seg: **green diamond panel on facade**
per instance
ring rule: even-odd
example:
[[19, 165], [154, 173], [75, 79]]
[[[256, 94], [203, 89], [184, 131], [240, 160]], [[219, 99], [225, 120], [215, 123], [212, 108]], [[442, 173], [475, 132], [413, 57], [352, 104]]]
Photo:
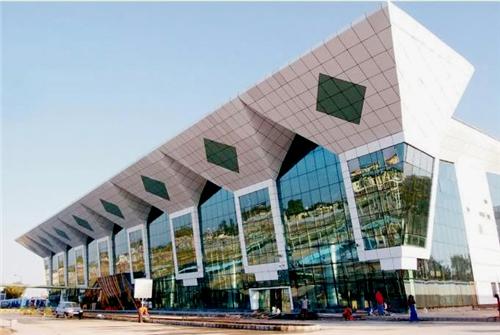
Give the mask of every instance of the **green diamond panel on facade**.
[[110, 202], [100, 199], [101, 202], [105, 211], [120, 218], [125, 219], [119, 207], [116, 205]]
[[238, 159], [236, 149], [235, 147], [229, 145], [204, 138], [204, 143], [207, 161], [211, 163], [219, 166], [234, 172], [239, 172]]
[[68, 240], [70, 240], [70, 239], [67, 234], [63, 231], [57, 228], [54, 228], [55, 231], [59, 236]]
[[145, 190], [150, 193], [160, 197], [164, 199], [169, 200], [169, 197], [166, 186], [163, 182], [144, 176], [141, 175], [141, 177]]
[[76, 223], [80, 226], [87, 229], [88, 230], [93, 231], [93, 230], [89, 223], [85, 220], [77, 216], [73, 215], [73, 217]]
[[352, 123], [359, 124], [361, 119], [363, 105], [366, 87], [320, 73], [319, 76], [317, 96], [316, 110]]

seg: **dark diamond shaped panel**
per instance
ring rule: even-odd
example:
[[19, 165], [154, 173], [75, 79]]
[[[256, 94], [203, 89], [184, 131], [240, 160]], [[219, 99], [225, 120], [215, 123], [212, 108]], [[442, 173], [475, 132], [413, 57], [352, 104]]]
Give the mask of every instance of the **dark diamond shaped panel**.
[[169, 197], [166, 186], [163, 182], [144, 176], [141, 175], [141, 177], [145, 190], [150, 193], [160, 197], [164, 199], [169, 200]]
[[352, 123], [359, 124], [361, 119], [366, 87], [320, 73], [318, 85], [316, 110]]
[[69, 236], [63, 231], [57, 228], [54, 228], [55, 232], [61, 237], [65, 239], [70, 240]]
[[110, 202], [100, 199], [101, 202], [105, 211], [111, 214], [121, 218], [124, 219], [124, 217], [119, 207], [116, 205]]
[[206, 157], [207, 161], [211, 163], [219, 166], [234, 172], [239, 172], [238, 159], [236, 149], [235, 147], [222, 143], [211, 140], [204, 138], [204, 144], [206, 153]]
[[88, 230], [93, 231], [93, 230], [89, 223], [85, 220], [77, 216], [73, 215], [73, 217], [76, 223], [80, 226], [87, 229]]

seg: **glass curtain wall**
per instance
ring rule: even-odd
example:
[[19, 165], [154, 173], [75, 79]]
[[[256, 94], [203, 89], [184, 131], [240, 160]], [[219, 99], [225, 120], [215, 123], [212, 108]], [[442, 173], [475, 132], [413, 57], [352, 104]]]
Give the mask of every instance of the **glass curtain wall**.
[[417, 302], [419, 306], [432, 307], [462, 306], [476, 303], [472, 269], [465, 229], [465, 226], [454, 164], [446, 161], [440, 161], [438, 178], [438, 182], [431, 254], [429, 260], [419, 259], [416, 273], [409, 270], [405, 277], [405, 283], [408, 291], [413, 280]]
[[192, 215], [189, 213], [172, 219], [177, 260], [178, 269], [179, 273], [183, 273], [196, 272], [197, 270], [196, 255], [194, 243], [192, 220]]
[[402, 143], [348, 161], [348, 165], [365, 247], [366, 250], [398, 246], [403, 244], [425, 247], [433, 168], [433, 158], [409, 145]]
[[75, 249], [75, 257], [76, 265], [75, 263], [76, 271], [76, 279], [77, 285], [85, 285], [85, 277], [84, 270], [85, 272], [84, 256], [84, 252], [83, 248], [77, 248], [79, 249]]
[[347, 305], [357, 309], [371, 306], [376, 290], [381, 290], [390, 305], [395, 309], [401, 306], [405, 295], [400, 274], [394, 271], [381, 271], [379, 262], [359, 262], [354, 241], [340, 165], [338, 157], [324, 148], [312, 145], [310, 141], [300, 137], [296, 137], [289, 152], [304, 147], [312, 148], [298, 157], [285, 158], [277, 183], [280, 204], [285, 230], [290, 281], [295, 307], [299, 304], [300, 299], [307, 296], [314, 309], [329, 309]]
[[170, 308], [174, 307], [176, 287], [174, 263], [173, 258], [173, 247], [169, 223], [169, 219], [168, 215], [164, 213], [150, 223], [148, 231], [149, 235], [150, 253], [151, 275], [153, 279], [153, 298], [152, 300], [154, 308]]
[[159, 278], [164, 276], [174, 274], [174, 269], [173, 258], [172, 243], [170, 235], [169, 222], [168, 214], [162, 214], [162, 215], [149, 224], [149, 230], [148, 228], [149, 235], [150, 253], [151, 275], [153, 279]]
[[65, 269], [64, 258], [64, 254], [59, 254], [57, 257], [58, 281], [59, 285], [66, 285], [65, 276]]
[[51, 273], [52, 271], [52, 285], [55, 286], [59, 286], [60, 284], [59, 285], [58, 266], [58, 257], [55, 255], [54, 254], [51, 258], [52, 266]]
[[204, 266], [204, 284], [206, 288], [203, 300], [206, 307], [211, 308], [239, 309], [246, 305], [245, 296], [242, 292], [243, 288], [243, 272], [236, 214], [233, 193], [221, 188], [215, 193], [201, 203], [199, 207], [199, 214], [201, 229]]
[[130, 253], [132, 265], [133, 277], [136, 278], [141, 278], [145, 277], [144, 249], [143, 236], [142, 228], [138, 229], [129, 233], [130, 249]]
[[108, 240], [103, 240], [98, 242], [99, 271], [99, 275], [103, 277], [106, 276], [110, 275], [110, 262], [109, 251]]
[[87, 247], [88, 261], [88, 287], [92, 287], [100, 276], [99, 271], [98, 255], [97, 242], [96, 240], [91, 241], [93, 242], [88, 243]]
[[268, 188], [265, 188], [239, 197], [240, 208], [248, 262], [249, 265], [255, 265], [279, 262], [279, 258], [276, 241], [272, 214]]
[[75, 249], [71, 248], [68, 252], [68, 262], [67, 266], [68, 270], [68, 286], [73, 286], [73, 287], [77, 285], [76, 271], [76, 267]]
[[128, 243], [127, 232], [124, 228], [114, 235], [114, 252], [115, 272], [116, 274], [123, 273], [130, 273], [130, 265]]
[[44, 263], [45, 279], [46, 285], [50, 285], [50, 280], [51, 276], [50, 267], [51, 258], [49, 257], [45, 258], [44, 259]]

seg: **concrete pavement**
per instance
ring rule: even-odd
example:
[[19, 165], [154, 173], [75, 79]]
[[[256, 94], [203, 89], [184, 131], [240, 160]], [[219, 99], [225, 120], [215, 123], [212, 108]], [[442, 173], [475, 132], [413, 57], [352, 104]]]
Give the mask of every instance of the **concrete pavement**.
[[[14, 326], [17, 335], [77, 335], [92, 334], [115, 335], [201, 335], [209, 334], [214, 335], [283, 334], [283, 332], [266, 332], [251, 330], [241, 330], [208, 328], [177, 326], [158, 324], [141, 324], [129, 322], [87, 319], [81, 320], [73, 319], [69, 320], [37, 317], [23, 316], [16, 314], [0, 314], [1, 324], [8, 325], [6, 320], [13, 319], [18, 321]], [[310, 332], [293, 332], [293, 334], [327, 335], [336, 334], [363, 335], [370, 334], [393, 335], [399, 334], [412, 335], [419, 335], [424, 334], [428, 335], [463, 334], [500, 334], [500, 323], [431, 322], [425, 322], [414, 324], [403, 322], [366, 321], [345, 322], [335, 321], [316, 321], [321, 329]]]

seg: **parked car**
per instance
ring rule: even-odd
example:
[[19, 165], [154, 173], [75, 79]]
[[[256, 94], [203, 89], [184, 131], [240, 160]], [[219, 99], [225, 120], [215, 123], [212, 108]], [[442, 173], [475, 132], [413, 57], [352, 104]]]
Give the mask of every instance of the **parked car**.
[[55, 310], [55, 315], [57, 319], [59, 316], [67, 318], [71, 317], [76, 316], [80, 319], [81, 319], [83, 315], [83, 311], [78, 303], [74, 302], [72, 302], [64, 301], [59, 303], [59, 304]]

